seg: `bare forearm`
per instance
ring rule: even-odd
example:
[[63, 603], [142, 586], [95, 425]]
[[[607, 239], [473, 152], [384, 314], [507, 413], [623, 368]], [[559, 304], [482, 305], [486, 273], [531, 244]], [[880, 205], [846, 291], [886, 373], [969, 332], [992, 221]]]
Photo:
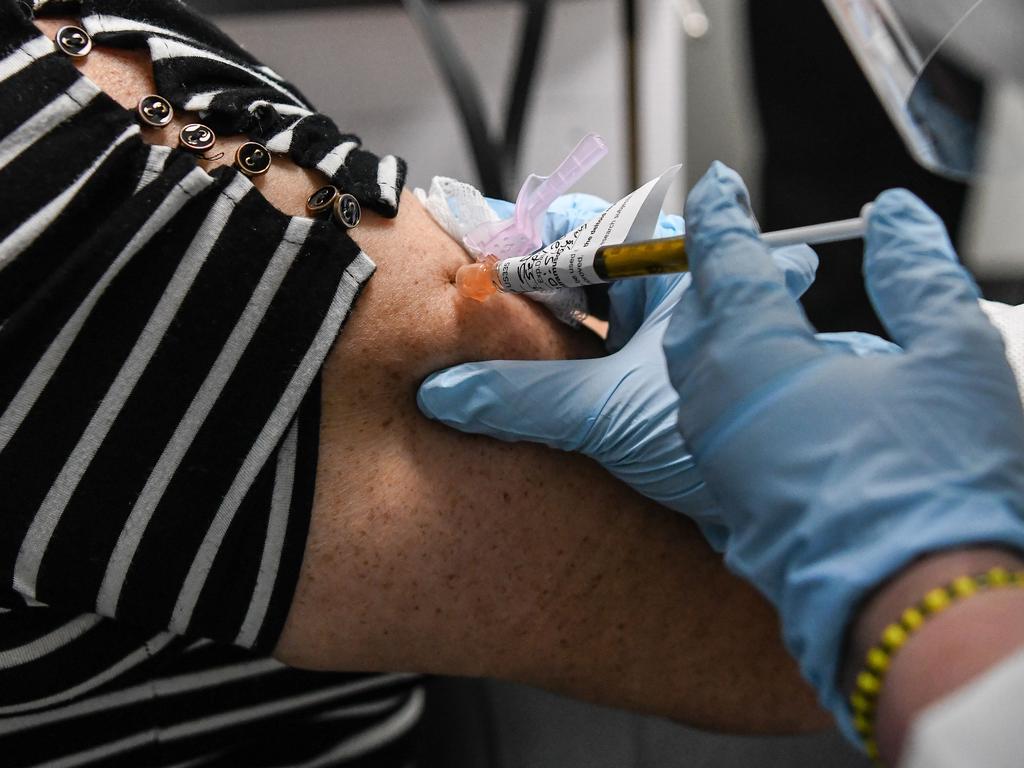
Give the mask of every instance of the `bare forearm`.
[[708, 727], [737, 730], [799, 730], [828, 724], [783, 648], [775, 615], [753, 590], [729, 574], [692, 524], [632, 492], [587, 459], [530, 444], [510, 444], [462, 434], [424, 418], [414, 403], [419, 383], [431, 372], [460, 362], [498, 358], [560, 359], [601, 355], [601, 344], [590, 334], [572, 332], [534, 303], [503, 294], [484, 304], [461, 301], [453, 285], [454, 273], [468, 259], [462, 248], [439, 230], [410, 195], [397, 218], [384, 222], [371, 215], [352, 233], [379, 265], [325, 367], [320, 459], [313, 519], [296, 597], [276, 653], [291, 664], [340, 669], [401, 669], [459, 675], [485, 675], [530, 683], [601, 702], [661, 714]]
[[[751, 731], [798, 731], [826, 723], [781, 645], [775, 617], [755, 592], [727, 573], [691, 524], [632, 494], [580, 457], [559, 454], [534, 446], [496, 446], [508, 459], [475, 469], [466, 487], [493, 489], [475, 498], [424, 483], [420, 503], [401, 512], [385, 504], [361, 525], [342, 509], [314, 521], [303, 578], [278, 655], [303, 667], [405, 669], [447, 674], [492, 676], [524, 682], [608, 704], [655, 713], [709, 728]], [[546, 465], [554, 482], [530, 486], [529, 472]], [[505, 488], [520, 487], [515, 500]]]
[[[1015, 589], [986, 592], [956, 604], [927, 621], [892, 659], [878, 703], [876, 731], [880, 752], [887, 764], [896, 764], [914, 720], [931, 704], [950, 694], [1024, 645], [1024, 591]], [[886, 625], [898, 619], [903, 610], [919, 601], [925, 593], [960, 576], [978, 574], [997, 566], [1012, 570], [1024, 569], [1024, 559], [1000, 549], [977, 548], [937, 554], [913, 564], [882, 588], [866, 605], [852, 630], [850, 648], [846, 664], [847, 679], [852, 681], [868, 648], [877, 643]]]

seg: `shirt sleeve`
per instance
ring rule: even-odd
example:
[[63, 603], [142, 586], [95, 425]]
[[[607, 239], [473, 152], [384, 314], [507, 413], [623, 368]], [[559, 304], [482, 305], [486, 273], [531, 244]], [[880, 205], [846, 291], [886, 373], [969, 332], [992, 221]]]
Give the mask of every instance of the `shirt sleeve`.
[[165, 630], [265, 650], [273, 647], [286, 617], [302, 558], [314, 490], [318, 440], [320, 368], [374, 265], [346, 234], [326, 221], [287, 217], [268, 204], [247, 178], [227, 166], [207, 175], [188, 154], [145, 144], [129, 114], [79, 75], [30, 24], [4, 18], [0, 41], [0, 238], [0, 605], [37, 604], [109, 617], [148, 632]]

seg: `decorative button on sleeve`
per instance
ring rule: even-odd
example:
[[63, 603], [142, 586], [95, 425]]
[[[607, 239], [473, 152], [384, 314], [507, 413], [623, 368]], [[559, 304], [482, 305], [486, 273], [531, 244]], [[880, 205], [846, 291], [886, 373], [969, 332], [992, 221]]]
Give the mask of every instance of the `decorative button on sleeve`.
[[216, 135], [212, 129], [201, 123], [191, 123], [184, 126], [179, 133], [179, 142], [182, 147], [190, 151], [199, 153], [204, 152], [213, 147], [216, 141]]
[[84, 29], [73, 25], [68, 25], [60, 28], [55, 35], [55, 44], [62, 53], [75, 58], [83, 58], [89, 54], [93, 46], [92, 39]]
[[359, 202], [353, 195], [346, 193], [342, 193], [335, 198], [333, 204], [333, 216], [335, 223], [347, 229], [353, 228], [359, 224], [361, 219], [361, 208]]
[[169, 101], [158, 95], [151, 94], [143, 97], [139, 100], [137, 107], [137, 113], [140, 120], [149, 127], [160, 128], [167, 126], [173, 118], [174, 114], [173, 109]]
[[250, 141], [240, 145], [235, 154], [235, 164], [239, 171], [245, 175], [251, 177], [265, 174], [271, 166], [272, 160], [270, 152], [264, 145], [257, 142]]
[[308, 212], [312, 214], [318, 214], [328, 210], [332, 207], [334, 202], [340, 194], [339, 190], [333, 185], [327, 185], [317, 190], [307, 199], [306, 206]]

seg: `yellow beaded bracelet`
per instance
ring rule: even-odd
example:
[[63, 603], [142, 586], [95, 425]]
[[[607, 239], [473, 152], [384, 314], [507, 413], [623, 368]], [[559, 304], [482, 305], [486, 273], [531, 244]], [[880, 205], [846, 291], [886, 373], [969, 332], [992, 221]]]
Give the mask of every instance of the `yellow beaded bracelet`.
[[864, 667], [856, 677], [855, 688], [849, 699], [855, 729], [861, 737], [868, 757], [880, 766], [878, 748], [875, 736], [876, 707], [891, 660], [897, 652], [928, 618], [943, 611], [954, 603], [982, 591], [1010, 587], [1024, 587], [1024, 571], [1012, 572], [997, 566], [980, 575], [959, 577], [946, 585], [929, 591], [917, 604], [906, 609], [898, 621], [885, 627], [879, 643], [867, 651]]

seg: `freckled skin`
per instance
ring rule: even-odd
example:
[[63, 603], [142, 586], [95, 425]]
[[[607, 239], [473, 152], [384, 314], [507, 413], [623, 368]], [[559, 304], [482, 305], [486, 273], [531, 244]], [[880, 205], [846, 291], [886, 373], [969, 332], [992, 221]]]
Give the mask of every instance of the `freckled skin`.
[[[460, 299], [453, 284], [455, 272], [468, 258], [432, 221], [411, 195], [404, 195], [400, 217], [389, 222], [367, 212], [352, 236], [379, 265], [325, 365], [320, 455], [314, 511], [296, 596], [274, 655], [289, 664], [312, 669], [397, 670], [500, 677], [715, 729], [760, 732], [799, 731], [823, 726], [827, 722], [781, 646], [775, 616], [754, 591], [728, 573], [691, 523], [628, 490], [588, 459], [528, 444], [508, 444], [458, 433], [423, 418], [414, 404], [417, 385], [431, 371], [464, 361], [496, 358], [551, 359], [601, 355], [596, 337], [562, 327], [536, 305], [519, 297], [498, 294], [484, 304]], [[98, 49], [77, 66], [127, 108], [155, 87], [144, 55]], [[275, 156], [273, 168], [256, 186], [286, 213], [301, 214], [307, 194], [324, 183], [322, 177]], [[146, 141], [176, 144], [177, 130], [144, 131]], [[49, 35], [68, 20], [39, 20], [38, 25]]]
[[[520, 297], [499, 294], [484, 304], [462, 299], [453, 288], [453, 273], [468, 260], [462, 249], [436, 227], [411, 195], [404, 197], [400, 216], [390, 223], [372, 216], [352, 234], [379, 267], [327, 363], [318, 493], [304, 569], [318, 579], [302, 578], [278, 654], [282, 659], [316, 668], [401, 669], [519, 680], [609, 704], [638, 709], [713, 728], [756, 731], [802, 730], [825, 722], [780, 646], [778, 627], [769, 609], [753, 591], [727, 573], [691, 523], [630, 491], [589, 460], [527, 443], [509, 444], [459, 433], [422, 418], [415, 404], [416, 387], [428, 373], [459, 362], [498, 358], [549, 359], [602, 355], [597, 338], [559, 325], [539, 306]], [[371, 567], [352, 568], [354, 550], [378, 553]]]

